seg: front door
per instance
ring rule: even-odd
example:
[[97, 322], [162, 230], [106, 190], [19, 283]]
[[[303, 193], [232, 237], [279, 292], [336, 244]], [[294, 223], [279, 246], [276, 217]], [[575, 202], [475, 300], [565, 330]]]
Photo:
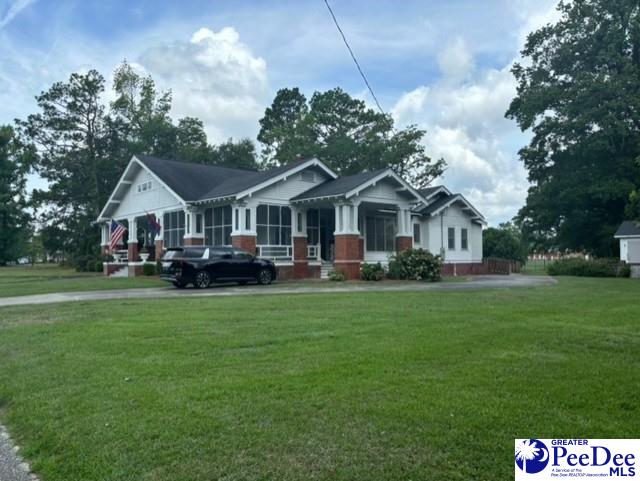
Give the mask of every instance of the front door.
[[334, 237], [335, 225], [335, 213], [334, 209], [319, 209], [319, 234], [321, 249], [321, 256], [322, 260], [333, 262], [334, 258], [334, 251], [335, 241]]

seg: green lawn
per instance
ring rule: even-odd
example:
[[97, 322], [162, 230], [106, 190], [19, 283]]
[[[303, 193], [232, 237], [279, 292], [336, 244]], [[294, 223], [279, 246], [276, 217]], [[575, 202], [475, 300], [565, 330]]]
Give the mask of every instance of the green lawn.
[[627, 279], [561, 278], [558, 286], [494, 291], [325, 294], [308, 295], [109, 301], [0, 309], [0, 417], [44, 481], [239, 480], [513, 480], [513, 440], [517, 437], [636, 437], [640, 410], [640, 282]]
[[80, 273], [70, 268], [61, 267], [52, 264], [44, 265], [7, 267], [0, 267], [0, 297], [4, 297], [57, 292], [86, 291], [94, 290], [117, 289], [166, 286], [168, 284], [154, 277], [116, 278], [107, 278], [101, 273]]

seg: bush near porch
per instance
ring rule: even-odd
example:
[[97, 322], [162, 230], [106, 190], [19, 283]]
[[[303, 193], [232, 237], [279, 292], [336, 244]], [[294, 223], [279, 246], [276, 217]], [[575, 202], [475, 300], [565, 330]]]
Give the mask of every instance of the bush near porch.
[[408, 249], [404, 251], [394, 255], [389, 262], [388, 272], [389, 278], [402, 280], [437, 281], [441, 280], [442, 264], [441, 257], [434, 255], [427, 250], [423, 249]]

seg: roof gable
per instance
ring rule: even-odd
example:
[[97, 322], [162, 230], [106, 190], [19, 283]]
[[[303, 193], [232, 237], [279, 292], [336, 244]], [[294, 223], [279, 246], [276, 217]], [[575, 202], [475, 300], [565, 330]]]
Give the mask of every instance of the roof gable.
[[640, 222], [634, 221], [624, 221], [619, 227], [614, 236], [615, 238], [622, 237], [640, 237]]
[[445, 196], [438, 199], [425, 207], [421, 211], [422, 214], [433, 216], [438, 214], [446, 208], [457, 202], [459, 202], [465, 205], [465, 209], [471, 211], [475, 216], [472, 218], [484, 224], [486, 222], [482, 214], [461, 194], [458, 193]]

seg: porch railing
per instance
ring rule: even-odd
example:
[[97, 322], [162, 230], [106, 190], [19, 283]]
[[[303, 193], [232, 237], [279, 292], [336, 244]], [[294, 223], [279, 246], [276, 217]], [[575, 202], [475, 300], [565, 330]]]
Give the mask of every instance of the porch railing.
[[269, 245], [257, 245], [257, 257], [264, 258], [272, 260], [291, 260], [293, 255], [293, 246]]
[[307, 248], [307, 258], [310, 260], [319, 260], [320, 258], [320, 246], [319, 244], [317, 245], [308, 245]]

